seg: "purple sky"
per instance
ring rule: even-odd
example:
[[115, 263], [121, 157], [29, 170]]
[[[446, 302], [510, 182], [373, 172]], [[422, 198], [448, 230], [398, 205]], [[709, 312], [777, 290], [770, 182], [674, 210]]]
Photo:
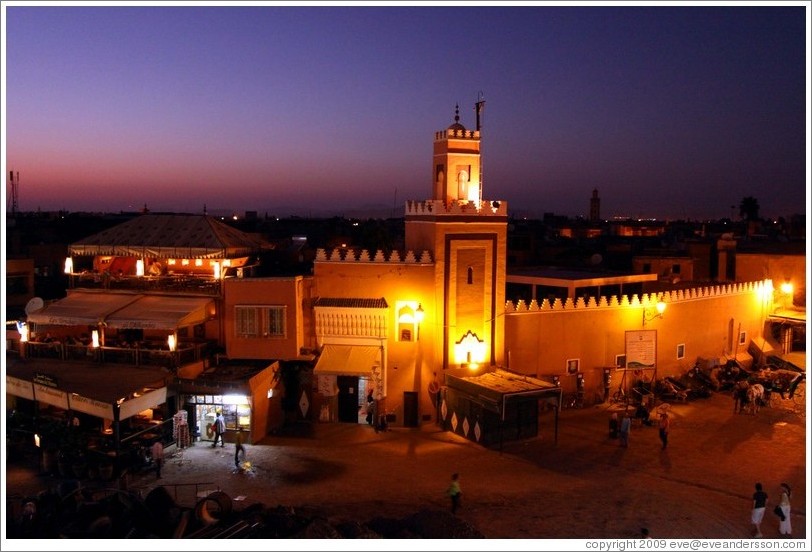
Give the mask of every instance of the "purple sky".
[[742, 197], [755, 196], [765, 218], [805, 213], [809, 184], [807, 152], [809, 93], [807, 60], [809, 6], [584, 6], [322, 7], [256, 6], [20, 6], [5, 2], [5, 171], [19, 171], [18, 210], [122, 211], [148, 206], [151, 211], [224, 212], [311, 216], [403, 213], [404, 201], [430, 197], [433, 134], [453, 123], [454, 105], [459, 102], [462, 124], [475, 127], [473, 106], [481, 91], [485, 100], [482, 148], [485, 199], [506, 200], [513, 215], [541, 216], [545, 212], [586, 217], [593, 188], [602, 198], [601, 215], [700, 219], [736, 216]]

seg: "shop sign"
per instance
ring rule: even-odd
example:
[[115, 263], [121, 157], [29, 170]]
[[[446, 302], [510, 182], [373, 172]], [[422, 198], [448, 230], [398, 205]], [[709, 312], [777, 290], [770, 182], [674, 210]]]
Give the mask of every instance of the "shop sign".
[[70, 394], [70, 409], [88, 414], [105, 419], [113, 419], [113, 411], [112, 404], [99, 401], [76, 394]]
[[44, 386], [40, 384], [34, 383], [34, 392], [35, 400], [66, 410], [68, 409], [68, 404], [67, 393], [55, 389], [51, 387]]
[[27, 381], [6, 375], [6, 391], [10, 394], [19, 397], [31, 400], [34, 399], [32, 382]]
[[36, 372], [33, 378], [33, 383], [38, 384], [49, 387], [55, 388], [59, 388], [56, 378], [50, 374], [40, 373]]

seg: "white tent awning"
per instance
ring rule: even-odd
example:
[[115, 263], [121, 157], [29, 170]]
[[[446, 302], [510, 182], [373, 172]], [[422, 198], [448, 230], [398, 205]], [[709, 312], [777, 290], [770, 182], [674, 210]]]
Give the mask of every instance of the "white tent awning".
[[119, 329], [146, 329], [169, 330], [204, 323], [213, 316], [214, 305], [212, 298], [196, 297], [154, 296], [142, 296], [139, 300], [123, 307], [107, 316], [105, 320], [107, 327]]
[[64, 298], [47, 305], [41, 309], [28, 314], [26, 322], [43, 325], [77, 326], [84, 325], [96, 325], [103, 321], [108, 314], [121, 308], [139, 299], [142, 295], [129, 294], [75, 292]]
[[325, 345], [314, 369], [314, 375], [354, 375], [367, 376], [373, 373], [373, 367], [380, 366], [380, 360], [381, 348], [374, 346], [326, 345]]

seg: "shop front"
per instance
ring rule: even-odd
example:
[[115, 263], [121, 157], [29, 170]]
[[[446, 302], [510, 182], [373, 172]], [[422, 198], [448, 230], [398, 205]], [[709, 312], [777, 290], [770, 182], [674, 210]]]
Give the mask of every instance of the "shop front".
[[178, 392], [182, 406], [186, 412], [192, 440], [214, 442], [213, 424], [218, 414], [222, 412], [226, 427], [225, 442], [233, 441], [236, 432], [241, 429], [247, 436], [246, 443], [256, 443], [267, 435], [275, 419], [281, 419], [281, 393], [277, 386], [279, 382], [279, 363], [263, 361], [253, 363], [245, 361], [238, 364], [229, 364], [212, 367], [192, 379], [179, 379]]

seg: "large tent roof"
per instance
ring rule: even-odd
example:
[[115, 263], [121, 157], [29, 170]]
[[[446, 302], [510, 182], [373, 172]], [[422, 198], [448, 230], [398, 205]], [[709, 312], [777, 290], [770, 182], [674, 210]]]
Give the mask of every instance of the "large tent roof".
[[145, 214], [73, 243], [69, 246], [70, 254], [79, 256], [88, 255], [135, 256], [153, 258], [230, 258], [257, 254], [271, 245], [261, 239], [235, 229], [208, 215], [170, 214]]

